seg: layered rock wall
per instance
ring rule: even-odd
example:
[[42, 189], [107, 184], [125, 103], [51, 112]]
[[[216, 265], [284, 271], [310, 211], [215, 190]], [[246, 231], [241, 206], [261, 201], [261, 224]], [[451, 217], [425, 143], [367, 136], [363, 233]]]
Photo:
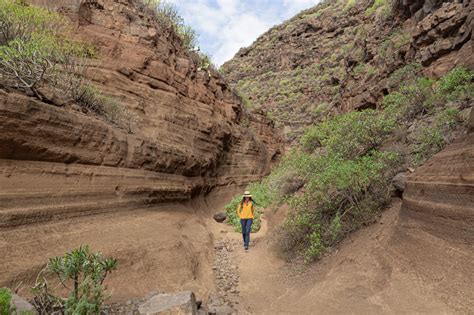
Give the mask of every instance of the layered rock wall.
[[272, 160], [277, 158], [280, 151], [278, 136], [270, 120], [258, 113], [250, 114], [243, 112], [240, 100], [214, 70], [199, 70], [196, 58], [184, 50], [175, 34], [162, 29], [148, 13], [142, 12], [130, 1], [118, 0], [88, 1], [73, 0], [62, 2], [43, 0], [31, 0], [32, 4], [46, 6], [70, 17], [70, 37], [92, 44], [99, 58], [91, 61], [87, 76], [104, 94], [115, 99], [130, 112], [133, 119], [130, 132], [82, 111], [73, 105], [62, 107], [53, 106], [13, 92], [0, 91], [0, 163], [2, 171], [0, 175], [0, 228], [53, 219], [129, 209], [159, 202], [187, 200], [198, 193], [205, 192], [216, 186], [241, 185], [259, 178], [268, 171]]
[[402, 214], [405, 218], [419, 221], [428, 232], [450, 241], [454, 241], [461, 244], [470, 245], [474, 244], [474, 115], [474, 111], [471, 111], [467, 134], [464, 141], [451, 146], [434, 156], [407, 179], [406, 188], [403, 197]]

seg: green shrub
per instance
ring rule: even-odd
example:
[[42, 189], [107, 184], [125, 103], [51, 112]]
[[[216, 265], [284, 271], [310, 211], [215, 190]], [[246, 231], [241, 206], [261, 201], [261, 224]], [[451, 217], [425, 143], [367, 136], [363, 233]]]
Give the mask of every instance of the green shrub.
[[181, 38], [183, 46], [190, 51], [195, 50], [198, 44], [198, 37], [197, 33], [191, 26], [187, 25], [179, 25], [177, 28], [177, 33], [180, 38]]
[[207, 70], [210, 68], [216, 68], [214, 64], [212, 62], [211, 57], [206, 54], [202, 52], [199, 51], [194, 54], [196, 57], [194, 61], [199, 71], [200, 70]]
[[89, 84], [79, 85], [71, 89], [72, 97], [75, 102], [80, 106], [98, 115], [102, 116], [112, 123], [114, 123], [130, 132], [134, 118], [132, 114], [124, 108], [124, 106], [117, 100], [111, 97], [106, 96], [96, 87]]
[[398, 91], [391, 92], [390, 94], [386, 95], [382, 101], [382, 106], [393, 119], [402, 122], [410, 121], [417, 115], [426, 113], [433, 110], [436, 102], [436, 96], [433, 88], [434, 84], [434, 80], [427, 78], [420, 78], [408, 84], [403, 84]]
[[415, 81], [418, 77], [419, 72], [422, 68], [421, 64], [416, 63], [406, 64], [403, 68], [398, 69], [391, 74], [389, 78], [389, 83], [392, 87], [397, 88], [401, 87], [401, 86], [410, 84]]
[[384, 7], [383, 11], [383, 15], [388, 16], [390, 12], [389, 4], [388, 6], [387, 0], [375, 0], [372, 5], [366, 11], [366, 15], [369, 16], [374, 14], [379, 8]]
[[1, 0], [0, 5], [0, 64], [1, 84], [7, 87], [30, 91], [39, 98], [43, 99], [39, 89], [42, 85], [54, 82], [59, 70], [58, 64], [65, 60], [65, 55], [76, 53], [71, 47], [70, 43], [60, 39], [59, 35], [64, 22], [58, 14], [52, 13], [44, 9], [23, 4], [19, 1]]
[[457, 67], [452, 70], [447, 74], [440, 79], [438, 83], [437, 90], [438, 93], [448, 100], [455, 100], [465, 98], [474, 97], [474, 86], [472, 82], [474, 78], [474, 73], [471, 71], [462, 67]]
[[53, 91], [55, 95], [66, 100], [72, 100], [82, 107], [86, 108], [90, 111], [103, 116], [109, 121], [129, 130], [132, 117], [118, 102], [111, 98], [102, 95], [98, 89], [85, 83], [85, 58], [95, 57], [93, 49], [89, 46], [64, 39], [59, 32], [65, 22], [59, 15], [38, 7], [28, 6], [19, 1], [1, 0], [0, 5], [0, 15], [2, 19], [0, 26], [1, 41], [0, 50], [0, 64], [1, 84], [7, 87], [31, 92], [41, 100], [49, 100], [43, 93], [43, 87]]
[[401, 33], [397, 33], [392, 39], [393, 43], [394, 41], [394, 46], [397, 50], [411, 42], [411, 36], [409, 35], [411, 34], [399, 32]]
[[377, 147], [388, 133], [394, 128], [395, 121], [391, 118], [387, 116], [381, 115], [376, 111], [372, 110], [366, 110], [359, 112], [352, 112], [336, 116], [332, 119], [310, 128], [306, 134], [301, 138], [301, 144], [306, 150], [310, 151], [316, 146], [321, 145], [330, 153], [346, 158], [355, 157]]
[[[46, 267], [40, 274], [33, 290], [35, 294], [33, 301], [38, 311], [46, 313], [50, 313], [56, 310], [60, 309], [66, 314], [100, 314], [101, 307], [106, 298], [103, 285], [107, 275], [117, 268], [118, 264], [116, 259], [112, 258], [103, 258], [100, 253], [92, 253], [87, 245], [81, 247], [58, 257], [51, 258]], [[70, 290], [70, 292], [67, 298], [58, 297], [54, 296], [48, 285], [49, 281], [45, 279], [52, 276], [56, 276], [62, 286]]]
[[328, 113], [329, 109], [329, 106], [327, 102], [323, 102], [319, 104], [313, 109], [312, 114], [313, 116], [318, 117], [324, 116]]
[[461, 102], [474, 97], [474, 85], [472, 82], [473, 76], [472, 72], [463, 68], [456, 68], [441, 78], [437, 82], [429, 78], [417, 78], [416, 75], [420, 65], [409, 65], [394, 72], [388, 81], [393, 85], [399, 87], [398, 91], [394, 91], [384, 97], [382, 103], [382, 107], [393, 117], [401, 122], [411, 121], [417, 115], [429, 113], [435, 113], [438, 109], [445, 106], [447, 101], [455, 102]]
[[309, 234], [308, 239], [309, 244], [305, 254], [305, 262], [309, 262], [313, 260], [321, 254], [325, 249], [325, 247], [321, 239], [321, 235], [319, 229], [319, 225], [315, 225], [311, 234]]
[[12, 298], [10, 290], [6, 288], [0, 288], [0, 315], [7, 315], [11, 314], [11, 298]]
[[419, 164], [429, 157], [438, 152], [449, 142], [451, 133], [454, 127], [460, 122], [459, 111], [457, 108], [446, 108], [435, 116], [433, 124], [427, 124], [417, 131], [415, 140], [414, 159], [415, 164]]
[[184, 20], [180, 15], [176, 6], [171, 2], [160, 0], [139, 0], [136, 5], [139, 10], [148, 12], [153, 15], [160, 26], [165, 30], [175, 33], [181, 40], [183, 46], [190, 51], [196, 50], [198, 39], [197, 32], [190, 26], [185, 24]]
[[297, 252], [303, 252], [306, 260], [317, 258], [325, 248], [332, 246], [346, 234], [373, 219], [373, 214], [378, 212], [388, 200], [388, 182], [385, 175], [386, 171], [391, 169], [397, 158], [394, 153], [372, 151], [362, 156], [351, 160], [342, 159], [334, 155], [313, 156], [312, 171], [307, 177], [303, 195], [293, 197], [288, 201], [293, 211], [286, 222], [278, 237], [283, 252], [290, 254]]
[[63, 19], [59, 15], [42, 8], [25, 5], [21, 1], [7, 0], [0, 0], [0, 45], [8, 44], [10, 41], [15, 40], [26, 42], [30, 40], [32, 36], [40, 32], [46, 35], [56, 35], [61, 30], [64, 23]]
[[38, 90], [41, 85], [47, 82], [51, 82], [52, 78], [55, 74], [55, 70], [57, 65], [59, 49], [55, 37], [49, 36], [34, 36], [27, 41], [19, 39], [12, 40], [5, 45], [0, 45], [0, 71], [5, 84], [10, 87], [32, 91], [38, 98], [42, 99]]
[[343, 9], [345, 11], [349, 10], [350, 9], [356, 4], [356, 0], [347, 0], [347, 1]]
[[361, 75], [365, 73], [365, 67], [366, 65], [362, 63], [359, 63], [354, 69], [354, 73], [357, 75]]

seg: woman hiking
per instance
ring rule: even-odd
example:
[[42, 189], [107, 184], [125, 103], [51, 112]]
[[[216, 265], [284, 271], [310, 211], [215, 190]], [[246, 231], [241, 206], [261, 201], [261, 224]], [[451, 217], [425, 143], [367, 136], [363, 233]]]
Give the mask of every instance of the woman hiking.
[[241, 223], [244, 247], [247, 252], [249, 245], [251, 228], [253, 222], [254, 216], [254, 202], [251, 195], [249, 191], [245, 191], [242, 200], [239, 205], [237, 209], [237, 214], [240, 219]]

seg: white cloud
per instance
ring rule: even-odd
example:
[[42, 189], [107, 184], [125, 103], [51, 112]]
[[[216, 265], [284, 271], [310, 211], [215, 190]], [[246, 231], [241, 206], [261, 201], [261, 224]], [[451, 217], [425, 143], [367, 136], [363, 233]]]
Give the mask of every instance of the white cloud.
[[287, 19], [304, 9], [308, 8], [319, 2], [318, 0], [208, 0], [172, 0], [178, 7], [186, 22], [196, 29], [200, 35], [199, 40], [203, 51], [211, 56], [214, 62], [219, 65], [232, 58], [240, 48], [248, 46], [260, 35], [272, 26], [281, 22], [285, 19]]
[[219, 40], [219, 46], [213, 56], [215, 61], [219, 65], [228, 60], [231, 59], [240, 48], [248, 46], [261, 34], [267, 30], [272, 25], [267, 22], [260, 19], [255, 15], [244, 13], [233, 19], [224, 25], [221, 31], [221, 33], [224, 37]]
[[288, 11], [294, 12], [294, 14], [295, 14], [303, 10], [311, 7], [318, 3], [320, 1], [308, 0], [283, 0], [283, 4]]

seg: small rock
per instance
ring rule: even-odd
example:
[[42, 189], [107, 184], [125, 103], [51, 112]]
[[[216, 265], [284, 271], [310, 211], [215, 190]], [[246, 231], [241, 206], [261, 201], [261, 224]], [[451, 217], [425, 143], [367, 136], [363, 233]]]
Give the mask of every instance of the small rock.
[[406, 174], [404, 173], [398, 173], [397, 176], [396, 174], [392, 180], [392, 184], [397, 190], [398, 191], [402, 193], [405, 189], [406, 178]]
[[15, 309], [18, 314], [37, 314], [37, 313], [34, 307], [27, 301], [19, 296], [15, 294], [12, 294], [12, 297], [11, 302]]
[[215, 221], [220, 223], [226, 220], [227, 216], [228, 215], [224, 212], [220, 212], [215, 214], [214, 215], [213, 217]]
[[166, 312], [172, 314], [184, 314], [197, 315], [197, 306], [195, 296], [191, 291], [185, 291], [180, 293], [170, 294], [158, 294], [154, 296], [139, 306], [139, 314], [147, 315], [151, 315], [160, 314]]

